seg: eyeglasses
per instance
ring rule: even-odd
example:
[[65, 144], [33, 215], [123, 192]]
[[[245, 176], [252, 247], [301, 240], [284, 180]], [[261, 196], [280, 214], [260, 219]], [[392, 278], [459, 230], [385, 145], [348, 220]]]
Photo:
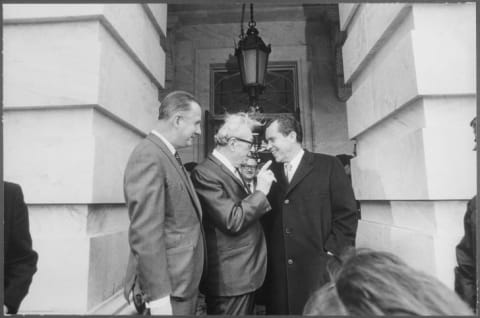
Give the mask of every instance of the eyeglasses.
[[253, 142], [248, 140], [237, 137], [230, 137], [230, 139], [236, 139], [236, 140], [244, 142], [250, 144], [248, 145], [253, 145]]
[[255, 165], [253, 165], [241, 164], [240, 167], [244, 169], [250, 169], [254, 170], [258, 167]]

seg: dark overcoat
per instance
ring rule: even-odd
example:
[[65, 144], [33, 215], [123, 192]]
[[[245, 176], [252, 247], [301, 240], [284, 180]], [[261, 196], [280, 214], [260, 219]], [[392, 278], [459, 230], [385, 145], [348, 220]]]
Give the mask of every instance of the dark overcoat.
[[22, 301], [27, 294], [34, 274], [37, 269], [38, 254], [32, 249], [32, 241], [29, 229], [29, 218], [27, 205], [25, 204], [22, 189], [18, 184], [8, 182], [4, 182], [4, 284], [4, 304], [7, 306], [9, 314], [16, 314]]
[[267, 242], [268, 260], [267, 278], [263, 290], [265, 297], [268, 314], [301, 314], [309, 295], [327, 282], [326, 264], [330, 257], [326, 251], [338, 256], [345, 247], [354, 246], [358, 220], [358, 213], [351, 184], [339, 160], [329, 155], [317, 154], [306, 151], [289, 185], [284, 175], [283, 164], [276, 163], [271, 166], [278, 182], [273, 185], [268, 197], [273, 210], [262, 219]]

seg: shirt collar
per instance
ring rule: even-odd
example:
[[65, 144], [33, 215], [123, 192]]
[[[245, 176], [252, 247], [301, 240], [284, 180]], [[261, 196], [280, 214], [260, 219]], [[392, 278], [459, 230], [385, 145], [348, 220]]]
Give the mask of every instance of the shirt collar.
[[290, 162], [284, 164], [290, 164], [291, 166], [291, 170], [292, 172], [296, 171], [297, 167], [298, 167], [303, 156], [305, 151], [302, 149], [300, 149], [300, 150], [293, 158]]
[[216, 158], [224, 165], [235, 175], [236, 169], [231, 163], [225, 156], [215, 149], [214, 149], [212, 153], [212, 155]]
[[173, 145], [158, 132], [156, 130], [152, 130], [151, 133], [155, 135], [161, 139], [165, 144], [169, 150], [173, 155], [176, 153], [176, 150]]

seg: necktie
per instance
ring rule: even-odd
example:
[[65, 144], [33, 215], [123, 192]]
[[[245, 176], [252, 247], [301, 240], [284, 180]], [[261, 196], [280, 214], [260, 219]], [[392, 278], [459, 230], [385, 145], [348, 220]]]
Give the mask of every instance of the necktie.
[[183, 165], [180, 157], [178, 153], [179, 152], [175, 152], [174, 156], [180, 166], [180, 167], [187, 179], [189, 179], [189, 176]]
[[292, 166], [290, 163], [285, 163], [284, 165], [285, 175], [289, 183], [291, 181], [292, 173], [291, 174]]

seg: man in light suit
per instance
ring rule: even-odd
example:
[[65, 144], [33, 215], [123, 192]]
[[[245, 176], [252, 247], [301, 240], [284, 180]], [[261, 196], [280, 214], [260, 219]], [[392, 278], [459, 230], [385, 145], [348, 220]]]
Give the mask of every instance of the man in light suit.
[[274, 179], [273, 173], [268, 168], [271, 162], [267, 163], [258, 173], [256, 190], [251, 194], [239, 173], [238, 168], [250, 151], [253, 138], [251, 129], [255, 123], [243, 113], [228, 116], [215, 137], [216, 147], [210, 155], [192, 171], [191, 176], [204, 211], [204, 226], [207, 245], [208, 268], [200, 290], [206, 295], [207, 314], [244, 315], [253, 314], [254, 304], [254, 293], [263, 283], [266, 271], [266, 248], [264, 235], [259, 218], [271, 209], [266, 196]]
[[32, 241], [29, 229], [29, 218], [27, 205], [25, 203], [21, 187], [17, 184], [8, 182], [4, 182], [4, 314], [16, 314], [22, 301], [27, 294], [34, 274], [37, 270], [38, 254], [32, 249]]
[[273, 185], [268, 198], [273, 210], [262, 221], [266, 234], [268, 257], [268, 269], [265, 288], [267, 314], [302, 314], [303, 308], [309, 296], [329, 280], [326, 270], [327, 261], [339, 255], [346, 247], [354, 246], [358, 219], [356, 204], [351, 184], [339, 160], [332, 156], [308, 152], [302, 148], [302, 132], [300, 123], [290, 116], [280, 116], [267, 125], [265, 136], [268, 143], [268, 147], [277, 162], [271, 166], [278, 182]]
[[138, 312], [144, 314], [157, 314], [194, 315], [199, 284], [204, 264], [204, 238], [201, 223], [201, 206], [190, 180], [175, 149], [191, 146], [194, 138], [201, 134], [201, 109], [199, 104], [191, 94], [181, 91], [174, 91], [164, 98], [159, 108], [159, 121], [153, 130], [134, 149], [127, 163], [124, 178], [124, 193], [130, 218], [129, 241], [131, 251], [126, 274], [124, 294], [128, 301], [132, 299]]

